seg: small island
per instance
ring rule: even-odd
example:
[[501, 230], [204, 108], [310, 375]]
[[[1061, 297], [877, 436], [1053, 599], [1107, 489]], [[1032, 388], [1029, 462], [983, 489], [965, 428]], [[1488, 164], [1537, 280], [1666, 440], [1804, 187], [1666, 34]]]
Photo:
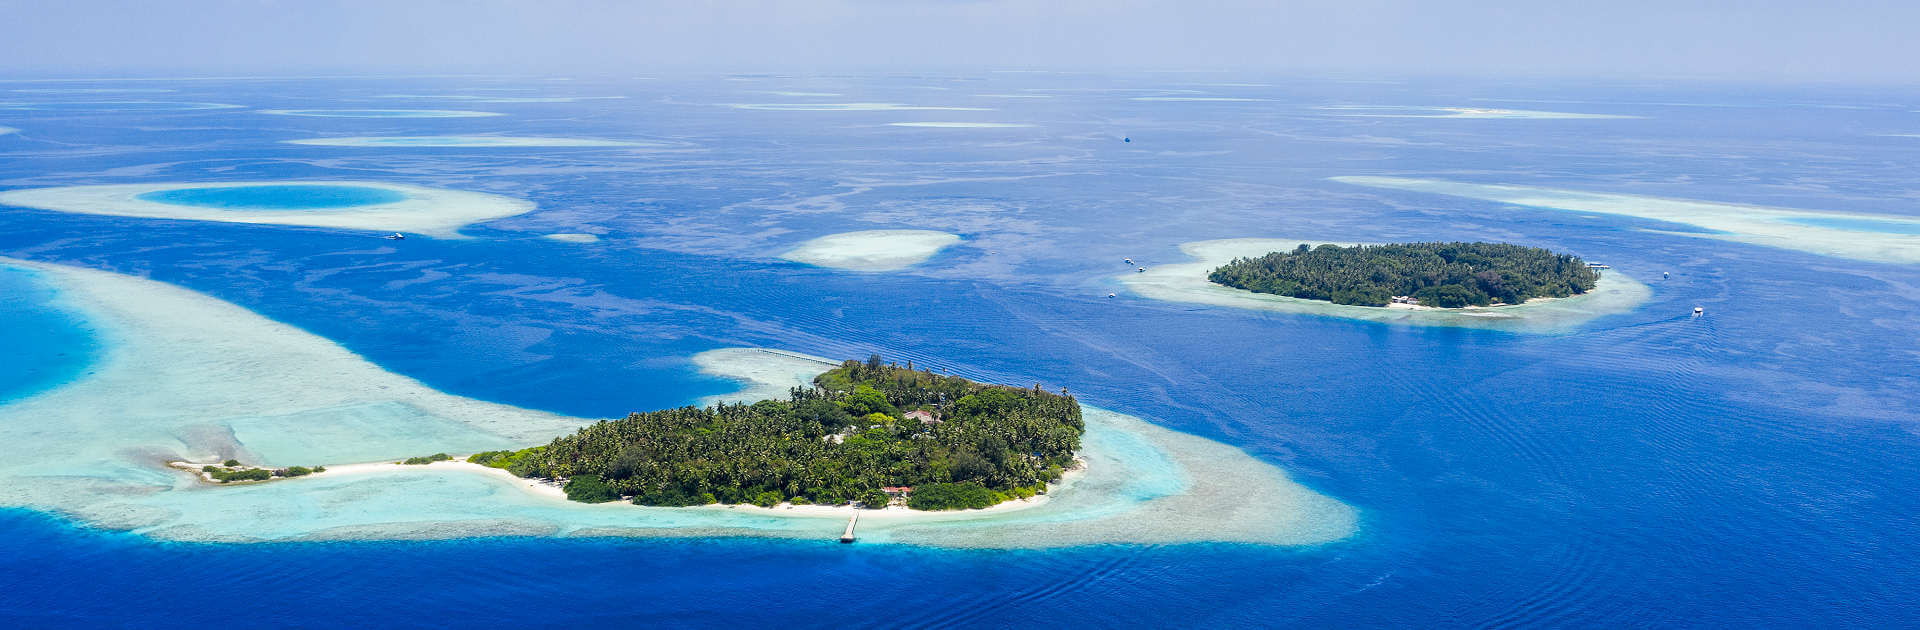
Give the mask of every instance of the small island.
[[1085, 426], [1075, 398], [1038, 389], [988, 385], [885, 362], [875, 355], [864, 362], [850, 360], [816, 378], [812, 388], [791, 388], [788, 399], [634, 413], [623, 419], [598, 422], [544, 446], [476, 454], [468, 461], [505, 470], [521, 477], [561, 480], [568, 499], [595, 504], [622, 500], [650, 506], [821, 504], [882, 508], [898, 500], [915, 510], [978, 509], [1039, 494], [1073, 467]]
[[1251, 258], [1238, 258], [1209, 272], [1208, 278], [1212, 283], [1255, 292], [1348, 305], [1383, 307], [1394, 303], [1439, 308], [1521, 304], [1530, 299], [1567, 297], [1593, 291], [1600, 274], [1581, 259], [1540, 248], [1490, 242], [1421, 242], [1340, 247], [1329, 243], [1310, 248], [1308, 244]]

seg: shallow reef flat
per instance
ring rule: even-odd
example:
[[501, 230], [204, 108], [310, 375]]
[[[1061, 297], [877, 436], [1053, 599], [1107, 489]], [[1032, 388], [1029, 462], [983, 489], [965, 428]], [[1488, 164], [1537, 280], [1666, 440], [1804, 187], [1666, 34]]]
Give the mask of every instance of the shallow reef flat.
[[531, 202], [490, 194], [368, 181], [259, 181], [251, 182], [165, 183], [77, 186], [0, 191], [0, 204], [62, 212], [159, 219], [173, 219], [336, 228], [425, 234], [445, 238], [457, 238], [459, 229], [469, 224], [526, 213], [535, 207]]
[[1695, 226], [1712, 232], [1662, 232], [1675, 235], [1717, 239], [1872, 262], [1906, 264], [1920, 262], [1920, 219], [1900, 216], [1802, 210], [1622, 194], [1587, 192], [1527, 186], [1480, 184], [1430, 179], [1360, 176], [1331, 177], [1333, 181], [1362, 186], [1445, 195], [1542, 209], [1626, 216]]
[[783, 259], [817, 266], [858, 271], [892, 271], [906, 268], [925, 261], [942, 250], [961, 241], [962, 237], [950, 233], [928, 230], [869, 230], [832, 234], [807, 241], [780, 255]]
[[[1208, 280], [1209, 272], [1237, 258], [1248, 258], [1291, 249], [1301, 244], [1323, 245], [1329, 241], [1309, 239], [1242, 238], [1189, 242], [1179, 248], [1194, 261], [1153, 267], [1144, 272], [1129, 273], [1115, 278], [1135, 294], [1151, 299], [1402, 324], [1478, 328], [1544, 333], [1565, 331], [1597, 317], [1631, 311], [1650, 297], [1650, 288], [1616, 271], [1604, 272], [1592, 292], [1566, 298], [1529, 300], [1521, 305], [1451, 309], [1416, 309], [1358, 306], [1259, 293], [1216, 284]], [[1331, 243], [1347, 247], [1354, 243]]]
[[[67, 384], [0, 407], [0, 437], [17, 451], [0, 465], [0, 504], [57, 512], [93, 525], [166, 539], [235, 542], [332, 539], [435, 539], [490, 535], [595, 536], [760, 536], [827, 540], [838, 536], [849, 509], [727, 507], [661, 508], [567, 502], [548, 488], [473, 465], [338, 466], [348, 462], [386, 462], [430, 452], [469, 452], [542, 443], [591, 421], [447, 395], [382, 369], [336, 344], [222, 301], [162, 283], [95, 270], [0, 259], [0, 264], [32, 268], [54, 285], [60, 305], [93, 326], [105, 349], [91, 372]], [[1311, 545], [1351, 536], [1358, 524], [1353, 508], [1292, 482], [1281, 470], [1227, 445], [1164, 429], [1115, 412], [1088, 407], [1084, 455], [1089, 464], [1042, 500], [987, 511], [926, 513], [894, 509], [861, 514], [860, 540], [954, 547], [1047, 547], [1107, 543], [1238, 542]], [[746, 398], [805, 384], [832, 362], [796, 353], [730, 348], [695, 358], [702, 370], [747, 384]], [[266, 466], [326, 464], [341, 471], [255, 484], [212, 486], [166, 462], [219, 460], [231, 457]]]
[[549, 148], [572, 147], [620, 147], [657, 148], [674, 146], [666, 143], [621, 141], [583, 138], [520, 136], [469, 136], [443, 135], [439, 136], [367, 136], [312, 138], [281, 141], [287, 144], [340, 147], [392, 148], [417, 147], [425, 148], [438, 147], [544, 147]]

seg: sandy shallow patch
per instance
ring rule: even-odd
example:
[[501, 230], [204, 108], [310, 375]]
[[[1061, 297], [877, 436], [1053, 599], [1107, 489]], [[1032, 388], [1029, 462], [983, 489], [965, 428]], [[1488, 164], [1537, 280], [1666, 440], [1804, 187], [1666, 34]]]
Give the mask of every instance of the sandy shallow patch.
[[[106, 351], [89, 374], [69, 384], [0, 407], [0, 438], [16, 450], [0, 467], [0, 503], [61, 513], [91, 524], [166, 539], [221, 541], [454, 538], [480, 535], [837, 537], [851, 508], [753, 507], [648, 508], [617, 503], [590, 505], [565, 501], [552, 486], [460, 462], [418, 466], [393, 465], [404, 457], [441, 452], [464, 453], [542, 443], [590, 421], [451, 396], [382, 369], [336, 344], [222, 301], [162, 283], [62, 265], [0, 260], [40, 271], [58, 291], [60, 304], [95, 328]], [[1041, 501], [1023, 502], [994, 510], [942, 513], [889, 510], [862, 513], [860, 540], [960, 547], [1044, 547], [1104, 543], [1231, 542], [1311, 544], [1349, 537], [1358, 524], [1353, 508], [1292, 482], [1281, 470], [1223, 444], [1167, 430], [1115, 412], [1087, 407], [1086, 466]], [[832, 362], [790, 352], [736, 349], [703, 354], [697, 364], [764, 391], [804, 384]], [[261, 466], [327, 465], [327, 473], [269, 482], [217, 487], [167, 463], [219, 461], [230, 457]]]
[[[1714, 231], [1710, 233], [1662, 232], [1675, 235], [1725, 240], [1872, 262], [1907, 264], [1920, 262], [1920, 218], [1898, 216], [1804, 210], [1621, 194], [1599, 193], [1526, 186], [1479, 184], [1441, 180], [1389, 177], [1351, 176], [1330, 178], [1334, 181], [1361, 186], [1445, 195], [1542, 209], [1627, 216], [1683, 224]], [[1834, 226], [1875, 226], [1881, 229], [1842, 229]]]
[[[173, 219], [338, 228], [429, 235], [447, 238], [459, 238], [458, 230], [466, 225], [525, 213], [536, 207], [530, 202], [492, 194], [366, 181], [258, 181], [246, 182], [171, 183], [78, 186], [0, 191], [0, 204], [62, 212], [159, 219]], [[362, 187], [397, 193], [406, 198], [396, 202], [321, 209], [295, 210], [200, 207], [140, 199], [142, 195], [173, 190], [295, 186]]]
[[948, 247], [961, 242], [962, 237], [950, 233], [927, 230], [868, 230], [827, 235], [807, 241], [781, 255], [783, 259], [824, 267], [858, 271], [890, 271], [902, 269], [921, 263]]
[[[1253, 239], [1249, 238], [1191, 242], [1180, 245], [1181, 251], [1194, 259], [1190, 262], [1150, 267], [1147, 272], [1132, 272], [1114, 278], [1135, 294], [1152, 299], [1403, 324], [1497, 329], [1541, 333], [1565, 331], [1598, 317], [1631, 311], [1650, 297], [1651, 289], [1616, 271], [1604, 272], [1593, 291], [1568, 298], [1530, 300], [1522, 305], [1455, 309], [1414, 309], [1356, 306], [1258, 293], [1208, 282], [1207, 275], [1213, 270], [1237, 258], [1261, 256], [1275, 251], [1290, 250], [1301, 244], [1322, 245], [1328, 241], [1308, 239]], [[1354, 243], [1332, 243], [1347, 247]]]

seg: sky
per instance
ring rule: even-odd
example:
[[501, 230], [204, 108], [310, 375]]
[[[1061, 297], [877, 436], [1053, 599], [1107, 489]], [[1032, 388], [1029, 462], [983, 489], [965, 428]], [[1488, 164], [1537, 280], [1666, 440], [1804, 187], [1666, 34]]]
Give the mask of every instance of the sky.
[[1228, 0], [816, 0], [629, 0], [0, 0], [0, 77], [265, 74], [290, 75], [319, 72], [556, 74], [618, 76], [687, 72], [801, 72], [1032, 69], [1111, 71], [1192, 70], [1308, 75], [1509, 77], [1702, 78], [1740, 81], [1920, 83], [1919, 2], [1832, 0], [1827, 2], [1636, 0], [1350, 0], [1319, 2]]

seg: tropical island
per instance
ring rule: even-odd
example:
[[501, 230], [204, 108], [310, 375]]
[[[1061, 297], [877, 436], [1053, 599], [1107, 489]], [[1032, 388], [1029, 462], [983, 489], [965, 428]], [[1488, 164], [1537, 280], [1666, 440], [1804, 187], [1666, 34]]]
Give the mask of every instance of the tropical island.
[[468, 461], [506, 470], [519, 477], [561, 480], [568, 499], [595, 504], [622, 500], [650, 506], [821, 504], [882, 508], [900, 498], [915, 510], [977, 509], [1042, 493], [1073, 466], [1085, 426], [1075, 398], [1038, 389], [988, 385], [884, 362], [876, 355], [863, 362], [850, 360], [816, 377], [812, 388], [791, 388], [788, 399], [634, 413], [622, 419], [601, 421], [540, 447], [475, 454]]
[[1293, 249], [1249, 258], [1236, 258], [1208, 273], [1210, 282], [1249, 291], [1347, 305], [1382, 307], [1395, 303], [1440, 308], [1521, 304], [1530, 299], [1567, 297], [1593, 291], [1600, 274], [1579, 258], [1534, 247], [1488, 242], [1418, 242], [1412, 243], [1341, 246], [1327, 243], [1313, 248], [1304, 243]]

